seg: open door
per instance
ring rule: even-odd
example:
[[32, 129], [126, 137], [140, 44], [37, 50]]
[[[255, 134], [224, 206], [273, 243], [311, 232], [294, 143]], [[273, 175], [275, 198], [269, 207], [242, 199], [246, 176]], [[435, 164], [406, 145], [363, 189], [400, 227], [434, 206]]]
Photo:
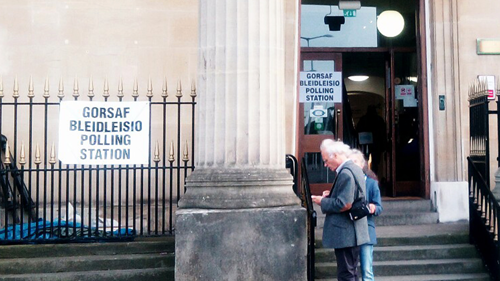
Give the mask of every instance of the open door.
[[391, 150], [390, 157], [392, 173], [392, 191], [389, 195], [394, 197], [407, 196], [420, 196], [421, 192], [421, 166], [420, 152], [422, 148], [420, 143], [421, 139], [420, 117], [419, 110], [420, 106], [418, 96], [419, 91], [417, 63], [417, 54], [413, 51], [406, 52], [400, 51], [394, 51], [391, 56], [393, 70], [391, 74], [392, 81], [390, 117], [391, 138], [390, 141]]
[[[298, 158], [300, 163], [303, 158], [307, 165], [310, 186], [312, 194], [321, 194], [323, 190], [330, 189], [335, 177], [333, 172], [324, 167], [320, 151], [320, 144], [325, 139], [343, 139], [342, 110], [342, 103], [336, 102], [328, 98], [325, 100], [318, 99], [313, 101], [299, 103], [298, 142]], [[342, 55], [338, 53], [315, 53], [302, 52], [301, 57], [301, 73], [319, 74], [341, 72], [342, 70]], [[314, 87], [314, 83], [324, 85], [323, 83], [330, 83], [333, 79], [314, 79], [308, 80], [306, 78], [300, 83], [310, 83], [312, 89], [316, 89], [318, 94], [322, 91], [320, 87]], [[336, 92], [340, 88], [340, 93], [334, 94], [342, 96], [342, 87], [336, 87]], [[340, 81], [343, 80], [340, 73]]]
[[343, 54], [344, 75], [348, 76], [360, 72], [367, 75], [367, 80], [355, 82], [345, 79], [347, 90], [353, 113], [352, 117], [358, 136], [359, 143], [357, 148], [364, 152], [366, 157], [371, 160], [371, 168], [378, 177], [382, 195], [391, 197], [414, 196], [420, 196], [422, 189], [420, 152], [423, 148], [420, 143], [420, 106], [418, 96], [419, 90], [417, 66], [417, 56], [414, 49], [406, 48], [394, 48], [386, 52], [356, 52]]

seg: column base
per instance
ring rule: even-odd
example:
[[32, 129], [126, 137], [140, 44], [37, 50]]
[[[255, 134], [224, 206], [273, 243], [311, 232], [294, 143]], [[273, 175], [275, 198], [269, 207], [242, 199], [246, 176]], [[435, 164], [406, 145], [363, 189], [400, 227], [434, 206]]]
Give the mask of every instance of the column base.
[[300, 205], [300, 200], [295, 194], [292, 189], [293, 179], [289, 172], [285, 169], [259, 169], [197, 168], [193, 172], [186, 180], [186, 192], [179, 202], [179, 208], [223, 209], [259, 208]]
[[243, 209], [236, 210], [192, 209], [178, 210], [176, 215], [175, 252], [175, 280], [179, 281], [240, 280], [252, 281], [273, 280], [295, 280], [300, 281], [307, 280], [307, 263], [306, 259], [307, 249], [306, 210], [297, 205], [287, 207]]

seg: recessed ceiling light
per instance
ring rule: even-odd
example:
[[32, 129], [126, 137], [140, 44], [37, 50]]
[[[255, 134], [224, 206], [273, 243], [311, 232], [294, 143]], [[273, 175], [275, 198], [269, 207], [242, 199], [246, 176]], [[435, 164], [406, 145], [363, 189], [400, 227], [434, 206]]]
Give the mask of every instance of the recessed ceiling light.
[[348, 79], [352, 81], [359, 82], [367, 80], [369, 77], [370, 76], [362, 75], [355, 75], [353, 76], [349, 76]]
[[414, 83], [418, 82], [418, 78], [414, 76], [411, 76], [406, 78], [411, 82], [416, 82]]

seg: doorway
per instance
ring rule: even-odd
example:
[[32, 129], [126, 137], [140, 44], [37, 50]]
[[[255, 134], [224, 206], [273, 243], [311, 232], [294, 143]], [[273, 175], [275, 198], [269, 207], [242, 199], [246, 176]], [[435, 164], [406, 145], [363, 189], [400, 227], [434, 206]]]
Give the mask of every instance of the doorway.
[[[319, 145], [324, 138], [340, 139], [352, 147], [361, 150], [369, 161], [372, 170], [377, 174], [382, 195], [391, 197], [412, 196], [421, 196], [426, 185], [421, 181], [423, 164], [420, 156], [423, 149], [421, 139], [421, 111], [419, 105], [418, 58], [414, 48], [379, 48], [368, 51], [364, 50], [329, 48], [303, 48], [301, 55], [301, 72], [317, 72], [342, 71], [342, 103], [314, 102], [299, 103], [299, 158], [307, 162], [312, 194], [320, 194], [323, 190], [331, 188], [335, 174], [324, 167], [319, 152]], [[310, 113], [318, 108], [326, 110], [326, 116], [316, 117]], [[361, 74], [366, 79], [361, 81]]]

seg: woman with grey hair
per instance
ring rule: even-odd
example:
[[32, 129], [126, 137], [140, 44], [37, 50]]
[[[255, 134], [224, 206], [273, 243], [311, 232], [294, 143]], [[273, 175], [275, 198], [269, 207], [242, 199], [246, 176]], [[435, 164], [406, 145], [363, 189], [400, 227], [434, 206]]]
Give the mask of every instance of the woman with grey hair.
[[376, 175], [369, 170], [366, 161], [362, 152], [358, 150], [353, 150], [349, 157], [357, 165], [362, 168], [365, 174], [366, 186], [366, 199], [371, 213], [367, 217], [368, 227], [370, 239], [369, 243], [361, 245], [360, 250], [360, 260], [362, 276], [362, 281], [374, 281], [373, 266], [373, 245], [377, 244], [375, 227], [374, 216], [379, 216], [383, 209], [382, 206], [380, 192], [377, 180], [369, 176], [370, 173]]

